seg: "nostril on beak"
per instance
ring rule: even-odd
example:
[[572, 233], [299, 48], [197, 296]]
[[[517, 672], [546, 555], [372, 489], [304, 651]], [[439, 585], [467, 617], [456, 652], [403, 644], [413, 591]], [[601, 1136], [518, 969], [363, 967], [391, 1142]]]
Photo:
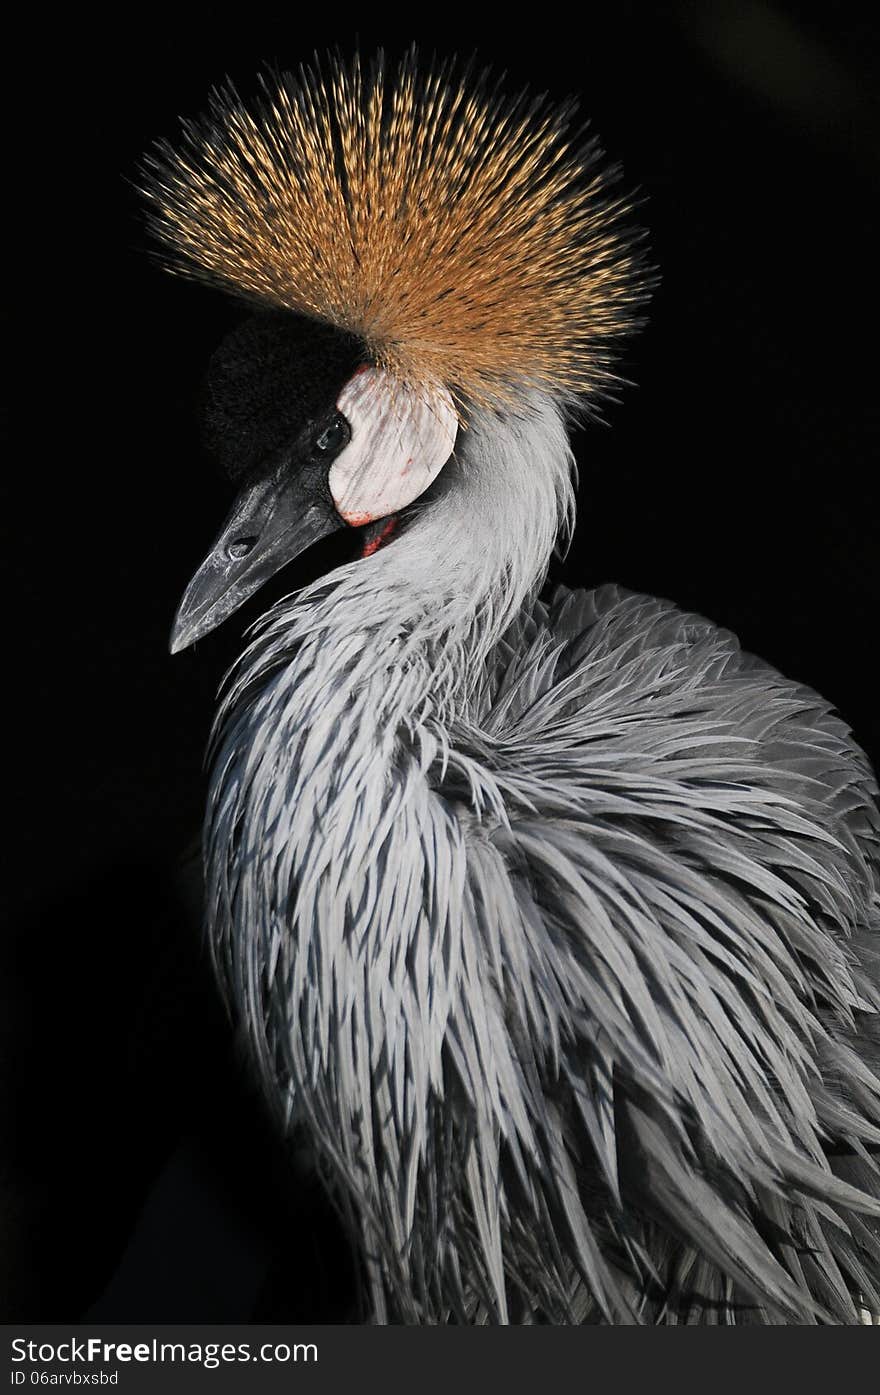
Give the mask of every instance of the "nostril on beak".
[[256, 537], [243, 537], [230, 542], [227, 546], [227, 556], [233, 561], [242, 559], [248, 555], [255, 545], [257, 540]]

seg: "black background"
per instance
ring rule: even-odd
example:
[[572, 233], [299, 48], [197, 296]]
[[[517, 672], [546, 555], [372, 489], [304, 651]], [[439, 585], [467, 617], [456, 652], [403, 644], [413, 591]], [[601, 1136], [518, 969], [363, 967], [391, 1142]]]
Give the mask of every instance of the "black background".
[[[478, 52], [518, 83], [580, 97], [607, 149], [647, 197], [642, 213], [662, 277], [648, 327], [624, 365], [634, 383], [603, 426], [579, 433], [580, 525], [563, 575], [575, 585], [615, 580], [709, 615], [783, 670], [821, 690], [839, 706], [876, 762], [880, 746], [875, 658], [878, 608], [876, 223], [871, 214], [880, 184], [876, 91], [878, 29], [849, 7], [709, 3], [506, 7], [493, 21], [475, 22], [476, 8], [436, 7], [433, 23], [366, 22], [328, 6], [325, 22], [288, 6], [283, 23], [248, 6], [226, 20], [151, 10], [41, 35], [27, 53], [10, 53], [7, 85], [23, 80], [9, 128], [22, 171], [11, 179], [7, 284], [25, 297], [25, 314], [8, 338], [25, 383], [13, 402], [17, 430], [6, 474], [6, 728], [2, 731], [9, 917], [2, 962], [3, 1102], [12, 1114], [2, 1173], [3, 1316], [32, 1320], [184, 1321], [345, 1320], [353, 1315], [345, 1248], [307, 1178], [291, 1187], [280, 1153], [235, 1070], [228, 1034], [204, 965], [179, 859], [198, 834], [204, 785], [201, 763], [216, 687], [259, 603], [192, 652], [170, 660], [166, 640], [177, 599], [225, 512], [226, 491], [200, 454], [192, 405], [205, 359], [234, 314], [221, 296], [162, 276], [146, 258], [133, 182], [141, 152], [203, 106], [208, 87], [229, 73], [246, 93], [265, 60], [289, 66], [332, 44], [399, 51], [414, 37], [428, 50]], [[309, 558], [278, 585], [285, 591], [322, 562]]]

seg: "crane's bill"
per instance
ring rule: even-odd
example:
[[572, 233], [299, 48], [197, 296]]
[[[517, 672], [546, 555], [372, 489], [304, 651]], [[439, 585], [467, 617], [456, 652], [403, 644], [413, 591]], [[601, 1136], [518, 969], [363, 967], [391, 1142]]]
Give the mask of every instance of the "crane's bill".
[[320, 539], [345, 525], [329, 497], [323, 498], [313, 486], [314, 481], [292, 478], [287, 472], [261, 478], [242, 489], [221, 532], [184, 594], [172, 626], [170, 653], [178, 653], [216, 628], [278, 571]]

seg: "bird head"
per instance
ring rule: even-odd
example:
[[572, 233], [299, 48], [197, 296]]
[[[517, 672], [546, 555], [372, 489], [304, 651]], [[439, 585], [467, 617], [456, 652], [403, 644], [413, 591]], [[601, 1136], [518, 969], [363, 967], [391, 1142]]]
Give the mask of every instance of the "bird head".
[[281, 568], [320, 539], [340, 528], [365, 528], [381, 520], [396, 517], [426, 490], [453, 452], [459, 422], [450, 393], [438, 385], [430, 394], [412, 389], [372, 363], [366, 346], [355, 335], [289, 312], [268, 312], [250, 318], [223, 341], [211, 360], [205, 386], [205, 433], [207, 446], [239, 488], [231, 513], [184, 595], [172, 629], [171, 652], [185, 648], [217, 626]]
[[639, 322], [650, 281], [626, 199], [615, 192], [616, 171], [606, 168], [598, 144], [574, 123], [575, 107], [523, 92], [509, 97], [489, 72], [448, 62], [421, 69], [413, 50], [396, 69], [339, 60], [262, 80], [260, 97], [247, 106], [230, 86], [213, 94], [207, 116], [185, 123], [179, 145], [160, 143], [146, 162], [151, 229], [162, 242], [167, 269], [223, 287], [248, 301], [257, 313], [222, 344], [211, 363], [206, 396], [209, 443], [241, 488], [230, 517], [183, 597], [172, 636], [172, 650], [180, 650], [219, 624], [285, 563], [335, 528], [370, 526], [404, 511], [427, 490], [454, 452], [458, 432], [477, 417], [519, 410], [537, 394], [588, 412], [619, 383], [613, 364], [620, 339]]

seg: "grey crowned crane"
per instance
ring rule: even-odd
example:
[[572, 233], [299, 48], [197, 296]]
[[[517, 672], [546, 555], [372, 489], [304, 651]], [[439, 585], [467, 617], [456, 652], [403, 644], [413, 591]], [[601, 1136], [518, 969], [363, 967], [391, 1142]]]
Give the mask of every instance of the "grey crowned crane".
[[398, 67], [337, 60], [267, 80], [251, 105], [229, 88], [149, 160], [146, 190], [168, 267], [244, 297], [253, 312], [213, 356], [205, 396], [209, 442], [241, 489], [229, 520], [187, 590], [174, 623], [173, 651], [209, 632], [292, 558], [335, 529], [360, 529], [360, 556], [269, 609], [228, 679], [216, 721], [204, 838], [208, 934], [217, 971], [279, 1125], [309, 1140], [358, 1247], [372, 1321], [416, 1323], [859, 1323], [862, 1310], [880, 1311], [880, 816], [869, 762], [826, 701], [740, 649], [734, 636], [698, 616], [616, 586], [539, 596], [554, 546], [574, 523], [570, 422], [616, 389], [615, 352], [643, 315], [651, 277], [616, 178], [566, 106], [504, 90], [488, 73], [408, 56]]

